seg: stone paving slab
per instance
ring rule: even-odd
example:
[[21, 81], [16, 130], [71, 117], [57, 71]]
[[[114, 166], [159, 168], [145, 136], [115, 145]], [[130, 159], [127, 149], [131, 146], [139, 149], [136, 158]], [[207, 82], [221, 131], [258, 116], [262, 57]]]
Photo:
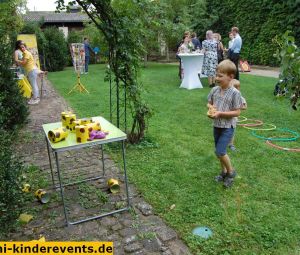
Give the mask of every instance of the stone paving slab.
[[[142, 196], [135, 188], [133, 184], [129, 184], [129, 192], [132, 206], [131, 210], [73, 226], [65, 226], [62, 203], [58, 194], [56, 200], [49, 202], [34, 219], [16, 233], [10, 235], [8, 240], [29, 240], [38, 239], [40, 235], [44, 235], [47, 241], [114, 241], [114, 254], [118, 255], [127, 254], [148, 254], [179, 255], [191, 254], [185, 244], [181, 241], [176, 232], [165, 224], [162, 219], [154, 214], [151, 205], [145, 202]], [[29, 122], [22, 132], [22, 138], [17, 151], [23, 158], [25, 164], [38, 166], [43, 176], [51, 182], [50, 168], [48, 158], [45, 139], [42, 132], [42, 124], [60, 121], [60, 113], [65, 110], [71, 110], [66, 102], [47, 81], [44, 86], [46, 91], [39, 105], [30, 105], [30, 113]], [[77, 150], [63, 153], [61, 167], [64, 176], [81, 178], [79, 173], [90, 174], [95, 173], [95, 169], [101, 174], [103, 169], [99, 148], [93, 147], [81, 151]], [[104, 180], [93, 181], [90, 185], [103, 189], [108, 178], [114, 177], [120, 179], [121, 191], [118, 195], [107, 194], [108, 202], [101, 207], [108, 209], [112, 208], [120, 201], [124, 203], [126, 199], [122, 172], [106, 153], [104, 157], [106, 174]], [[71, 213], [75, 218], [82, 217], [81, 213], [92, 214], [98, 212], [98, 208], [84, 208], [76, 201], [76, 197], [82, 191], [70, 188], [65, 188], [65, 192], [67, 203], [72, 203], [68, 207]], [[31, 208], [40, 208], [40, 204], [36, 201]]]

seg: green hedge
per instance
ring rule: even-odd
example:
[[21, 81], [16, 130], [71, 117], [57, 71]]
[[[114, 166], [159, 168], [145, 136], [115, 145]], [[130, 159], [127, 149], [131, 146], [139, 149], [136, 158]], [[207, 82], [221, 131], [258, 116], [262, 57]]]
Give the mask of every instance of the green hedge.
[[11, 230], [15, 228], [16, 220], [19, 216], [21, 208], [23, 196], [22, 195], [20, 179], [23, 169], [21, 161], [14, 154], [12, 147], [12, 140], [15, 136], [12, 134], [0, 129], [0, 222], [1, 230], [0, 237], [1, 237]]
[[[266, 65], [279, 65], [278, 60], [273, 56], [276, 51], [277, 47], [275, 43], [271, 40], [277, 35], [281, 35], [287, 30], [292, 30], [298, 44], [300, 41], [300, 5], [299, 1], [291, 0], [250, 0], [246, 1], [234, 0], [211, 0], [207, 2], [207, 13], [212, 17], [210, 25], [207, 29], [211, 29], [222, 34], [226, 46], [228, 41], [228, 33], [233, 25], [239, 27], [243, 42], [241, 58], [247, 59], [250, 63]], [[202, 29], [199, 33], [200, 34], [206, 33]]]

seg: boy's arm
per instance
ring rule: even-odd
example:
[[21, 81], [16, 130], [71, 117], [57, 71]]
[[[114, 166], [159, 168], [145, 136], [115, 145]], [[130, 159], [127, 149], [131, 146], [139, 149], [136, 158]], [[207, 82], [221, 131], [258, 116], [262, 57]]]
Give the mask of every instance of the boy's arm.
[[240, 114], [240, 109], [236, 109], [236, 110], [224, 112], [217, 111], [212, 115], [210, 116], [213, 118], [227, 118], [238, 117]]

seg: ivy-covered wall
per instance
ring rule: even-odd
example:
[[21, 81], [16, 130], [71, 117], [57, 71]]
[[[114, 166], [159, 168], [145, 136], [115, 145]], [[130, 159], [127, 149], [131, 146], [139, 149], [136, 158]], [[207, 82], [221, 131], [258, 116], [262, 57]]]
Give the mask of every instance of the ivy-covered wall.
[[225, 45], [227, 45], [228, 37], [228, 33], [233, 25], [240, 28], [240, 33], [243, 39], [242, 58], [247, 59], [250, 63], [266, 65], [279, 65], [278, 60], [273, 56], [277, 48], [276, 43], [272, 42], [272, 39], [277, 35], [282, 35], [287, 30], [291, 30], [296, 39], [297, 44], [300, 42], [300, 1], [296, 0], [249, 0], [245, 1], [235, 0], [211, 0], [207, 2], [207, 10], [213, 16], [218, 18], [213, 20], [210, 28], [221, 34], [224, 39]]

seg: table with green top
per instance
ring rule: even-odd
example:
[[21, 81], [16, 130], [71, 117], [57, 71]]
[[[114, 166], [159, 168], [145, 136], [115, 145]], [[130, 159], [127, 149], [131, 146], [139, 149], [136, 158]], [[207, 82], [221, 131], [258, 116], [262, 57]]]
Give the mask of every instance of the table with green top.
[[[125, 133], [116, 127], [104, 118], [99, 116], [97, 117], [92, 117], [93, 122], [100, 122], [101, 129], [109, 132], [104, 139], [96, 139], [82, 143], [76, 143], [76, 134], [71, 132], [70, 132], [65, 140], [55, 143], [51, 142], [48, 137], [48, 132], [51, 130], [62, 127], [62, 123], [60, 122], [45, 124], [42, 126], [45, 134], [50, 167], [53, 186], [60, 189], [60, 192], [64, 209], [64, 213], [67, 225], [73, 225], [92, 220], [100, 218], [117, 213], [124, 211], [129, 209], [130, 205], [129, 196], [127, 175], [126, 171], [125, 148], [125, 141], [127, 137]], [[64, 195], [64, 191], [63, 187], [66, 186], [98, 179], [103, 178], [105, 174], [104, 160], [103, 149], [103, 144], [113, 143], [114, 142], [122, 142], [122, 152], [124, 172], [125, 187], [126, 187], [127, 204], [126, 207], [106, 213], [86, 218], [78, 221], [70, 222], [68, 216]], [[102, 160], [103, 172], [102, 176], [98, 176], [80, 181], [64, 184], [62, 181], [62, 174], [60, 168], [58, 153], [66, 151], [75, 150], [98, 145], [101, 145]], [[50, 153], [52, 152], [54, 155], [58, 178], [58, 185], [55, 184], [53, 166]]]

